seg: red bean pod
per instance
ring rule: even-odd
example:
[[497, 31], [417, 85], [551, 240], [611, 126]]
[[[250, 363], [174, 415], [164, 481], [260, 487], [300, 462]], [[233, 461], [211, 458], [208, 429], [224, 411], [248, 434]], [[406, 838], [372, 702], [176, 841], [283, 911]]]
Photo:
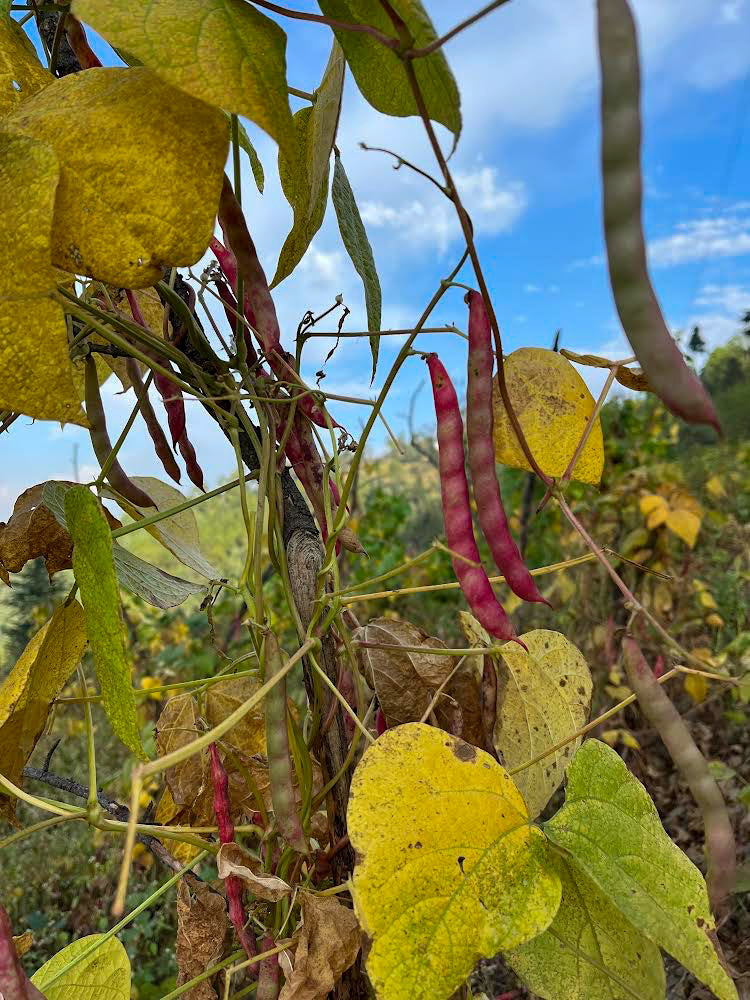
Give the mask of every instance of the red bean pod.
[[480, 564], [480, 557], [473, 531], [463, 441], [463, 426], [457, 395], [446, 370], [435, 354], [429, 354], [426, 358], [430, 375], [436, 412], [441, 493], [446, 541], [450, 549], [457, 554], [452, 560], [455, 574], [473, 614], [490, 635], [501, 640], [519, 640], [503, 608], [496, 598], [486, 573]]
[[[234, 839], [234, 829], [230, 808], [228, 776], [215, 743], [211, 743], [208, 748], [210, 757], [213, 792], [213, 806], [219, 832], [220, 844], [232, 843]], [[243, 897], [243, 883], [237, 875], [228, 875], [225, 882], [230, 920], [235, 929], [239, 940], [248, 957], [253, 959], [257, 954], [257, 943], [253, 934], [245, 927], [246, 919]], [[257, 979], [257, 965], [249, 966], [251, 974]]]
[[[90, 427], [90, 436], [95, 454], [99, 462], [103, 466], [112, 452], [112, 445], [107, 431], [105, 415], [100, 393], [97, 369], [93, 357], [86, 357], [84, 382], [86, 414]], [[106, 477], [112, 487], [131, 503], [139, 507], [150, 507], [155, 505], [149, 496], [129, 479], [116, 459], [112, 462]]]
[[611, 287], [622, 326], [650, 384], [671, 411], [687, 421], [711, 424], [720, 434], [721, 428], [711, 399], [699, 378], [687, 365], [666, 324], [649, 276], [642, 222], [640, 71], [635, 23], [627, 0], [597, 0], [597, 27], [601, 82], [601, 151], [604, 225]]
[[489, 320], [482, 295], [476, 291], [470, 291], [466, 297], [469, 305], [469, 340], [467, 394], [467, 417], [468, 461], [479, 522], [497, 567], [515, 594], [526, 601], [550, 604], [540, 593], [524, 562], [512, 536], [503, 505], [496, 473], [493, 434], [492, 377], [494, 358]]
[[177, 442], [178, 447], [185, 463], [187, 473], [189, 478], [194, 485], [202, 491], [204, 491], [204, 477], [201, 467], [198, 462], [195, 450], [187, 435], [185, 429]]
[[[276, 1000], [280, 992], [281, 976], [278, 954], [261, 960], [258, 984], [256, 992], [256, 1000]], [[275, 942], [271, 936], [267, 936], [262, 939], [261, 951], [265, 952], [274, 948]]]
[[180, 483], [180, 470], [154, 410], [140, 374], [137, 362], [132, 358], [128, 358], [126, 365], [129, 377], [137, 397], [140, 412], [153, 443], [156, 455], [160, 460], [166, 472], [175, 482]]

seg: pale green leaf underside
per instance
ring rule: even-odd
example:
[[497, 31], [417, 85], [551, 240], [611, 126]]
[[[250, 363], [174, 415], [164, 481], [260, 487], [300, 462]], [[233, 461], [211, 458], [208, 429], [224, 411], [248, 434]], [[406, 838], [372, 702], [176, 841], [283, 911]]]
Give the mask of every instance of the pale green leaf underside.
[[601, 890], [570, 861], [562, 861], [559, 866], [562, 883], [562, 901], [550, 928], [534, 939], [505, 954], [505, 960], [535, 994], [559, 1000], [663, 1000], [665, 993], [665, 973], [659, 948], [633, 927]]
[[632, 775], [615, 751], [597, 740], [587, 740], [577, 752], [569, 767], [565, 806], [543, 827], [549, 839], [572, 855], [578, 865], [614, 903], [632, 925], [665, 950], [714, 991], [719, 1000], [737, 1000], [737, 991], [720, 963], [709, 935], [716, 931], [702, 874], [665, 833], [654, 805], [642, 784]]
[[371, 333], [370, 342], [372, 357], [372, 382], [376, 372], [380, 339], [376, 334], [380, 331], [382, 298], [380, 285], [373, 254], [349, 181], [339, 156], [335, 156], [332, 190], [332, 199], [343, 243], [364, 286], [368, 328]]

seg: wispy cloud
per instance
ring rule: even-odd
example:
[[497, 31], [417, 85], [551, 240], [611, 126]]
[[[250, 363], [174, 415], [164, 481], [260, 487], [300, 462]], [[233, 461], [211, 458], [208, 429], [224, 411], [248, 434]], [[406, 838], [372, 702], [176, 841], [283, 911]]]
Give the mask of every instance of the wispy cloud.
[[750, 253], [750, 217], [740, 214], [727, 214], [706, 218], [687, 221], [678, 224], [671, 235], [650, 241], [648, 248], [650, 262], [657, 267], [668, 267], [700, 260], [740, 256]]

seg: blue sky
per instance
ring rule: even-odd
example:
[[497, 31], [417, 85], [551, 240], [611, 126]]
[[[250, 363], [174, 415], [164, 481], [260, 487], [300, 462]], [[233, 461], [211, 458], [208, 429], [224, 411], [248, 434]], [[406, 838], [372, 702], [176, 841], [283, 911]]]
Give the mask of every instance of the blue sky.
[[[562, 346], [619, 357], [629, 354], [612, 303], [603, 257], [598, 169], [598, 87], [592, 0], [515, 0], [452, 41], [445, 50], [461, 91], [465, 129], [451, 163], [475, 223], [479, 248], [508, 351], [521, 346], [551, 347], [555, 329], [562, 328]], [[712, 347], [737, 332], [739, 313], [750, 308], [750, 0], [635, 0], [643, 58], [645, 221], [654, 281], [670, 326], [677, 331], [698, 323]], [[383, 329], [409, 327], [460, 254], [462, 244], [452, 208], [427, 182], [405, 169], [394, 173], [389, 157], [359, 150], [359, 141], [392, 149], [434, 173], [435, 169], [419, 120], [384, 118], [363, 101], [349, 75], [337, 141], [372, 242], [383, 290]], [[324, 311], [340, 292], [352, 310], [346, 330], [365, 329], [362, 288], [341, 244], [331, 208], [302, 265], [274, 292], [287, 347], [305, 310]], [[72, 478], [75, 448], [80, 478], [90, 478], [96, 466], [86, 432], [21, 418], [0, 441], [4, 474], [0, 486], [0, 519], [8, 516], [15, 498], [26, 487], [49, 478]], [[249, 126], [266, 171], [266, 192], [259, 196], [247, 171], [242, 184], [247, 218], [267, 271], [272, 274], [292, 217], [276, 180], [274, 143]], [[288, 82], [304, 90], [315, 89], [327, 59], [331, 39], [327, 28], [288, 20]], [[331, 392], [371, 397], [368, 343], [345, 340], [328, 366], [323, 386]], [[188, 425], [209, 486], [234, 473], [233, 455], [220, 434], [195, 403], [188, 405]], [[422, 361], [409, 359], [384, 410], [393, 427], [403, 432], [410, 396], [426, 377]], [[128, 473], [164, 476], [139, 421], [121, 453]], [[418, 346], [438, 351], [460, 384], [465, 372], [464, 343], [457, 337], [424, 335]], [[133, 406], [132, 394], [118, 395], [114, 377], [103, 388], [113, 439]], [[426, 5], [440, 32], [472, 12], [477, 3], [428, 1]], [[459, 288], [445, 296], [431, 322], [464, 325], [466, 308]], [[331, 344], [315, 339], [304, 349], [303, 374], [312, 381]], [[332, 411], [356, 436], [366, 415], [365, 408], [334, 404]], [[375, 391], [381, 385], [400, 343], [398, 337], [383, 338]], [[424, 430], [435, 425], [426, 386], [419, 395], [417, 422]], [[373, 447], [382, 447], [385, 432], [378, 428], [371, 438]], [[601, 385], [601, 376], [588, 369], [592, 392]], [[296, 3], [298, 9], [318, 10], [312, 3]]]

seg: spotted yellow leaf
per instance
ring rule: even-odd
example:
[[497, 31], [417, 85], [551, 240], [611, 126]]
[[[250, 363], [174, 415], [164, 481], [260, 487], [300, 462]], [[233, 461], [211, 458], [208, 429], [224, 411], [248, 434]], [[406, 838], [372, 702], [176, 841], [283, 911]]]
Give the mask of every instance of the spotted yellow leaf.
[[674, 534], [685, 542], [691, 549], [695, 545], [701, 525], [701, 518], [693, 512], [683, 509], [670, 510], [665, 520], [666, 527]]
[[488, 754], [434, 727], [412, 722], [389, 730], [367, 750], [354, 775], [348, 811], [348, 832], [358, 858], [352, 881], [352, 893], [360, 926], [372, 940], [366, 969], [379, 1000], [446, 1000], [465, 980], [479, 957], [522, 944], [548, 927], [561, 901], [560, 879], [539, 830], [531, 824], [523, 799], [507, 772]]
[[[559, 632], [539, 629], [523, 634], [522, 640], [528, 648], [528, 652], [515, 642], [504, 645], [498, 661], [497, 710], [493, 741], [510, 771], [525, 764], [558, 743], [573, 735], [587, 721], [592, 689], [591, 673], [580, 651]], [[568, 763], [581, 741], [579, 737], [514, 776], [532, 818], [539, 814], [563, 780]]]
[[[569, 361], [558, 353], [540, 348], [520, 348], [505, 358], [505, 377], [511, 402], [532, 453], [543, 471], [549, 476], [558, 477], [564, 473], [594, 412], [595, 402], [583, 379]], [[495, 454], [498, 462], [518, 468], [529, 469], [529, 464], [521, 448], [495, 384], [493, 397]], [[604, 463], [603, 440], [600, 422], [598, 417], [572, 473], [572, 479], [596, 485], [600, 481]]]
[[0, 229], [0, 409], [15, 410], [35, 418], [87, 425], [69, 362], [65, 320], [61, 306], [50, 297], [56, 286], [56, 276], [50, 262], [51, 227], [60, 172], [55, 154], [47, 145], [27, 137], [2, 134], [0, 138], [0, 211], [3, 223]]
[[228, 148], [229, 125], [225, 114], [173, 88], [145, 67], [129, 68], [96, 68], [60, 78], [28, 99], [2, 122], [7, 131], [45, 142], [57, 157], [60, 172], [52, 228], [52, 263], [67, 271], [89, 275], [118, 286], [133, 288], [152, 285], [161, 278], [165, 267], [193, 264], [204, 254], [213, 231]]
[[74, 941], [51, 958], [31, 977], [31, 981], [48, 1000], [71, 1000], [75, 997], [81, 1000], [131, 1000], [131, 971], [129, 958], [123, 944], [115, 937], [108, 937], [103, 934], [94, 934]]
[[74, 0], [73, 13], [89, 23], [109, 41], [131, 53], [168, 83], [201, 100], [224, 110], [245, 116], [265, 130], [291, 157], [294, 149], [294, 135], [286, 81], [286, 36], [281, 27], [251, 4], [238, 0]]
[[7, 16], [0, 16], [0, 115], [6, 114], [31, 95], [51, 83], [55, 79], [40, 63], [30, 39], [16, 21]]

